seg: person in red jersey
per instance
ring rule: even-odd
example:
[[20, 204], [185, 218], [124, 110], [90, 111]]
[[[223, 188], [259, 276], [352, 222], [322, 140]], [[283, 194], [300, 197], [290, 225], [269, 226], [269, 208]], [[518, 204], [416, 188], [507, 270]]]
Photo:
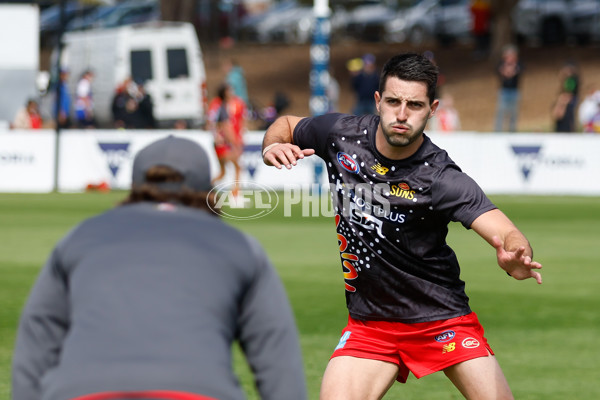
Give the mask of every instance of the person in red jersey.
[[209, 106], [209, 123], [210, 129], [214, 132], [215, 142], [215, 151], [219, 160], [220, 170], [213, 180], [214, 185], [226, 175], [226, 167], [228, 163], [233, 164], [235, 173], [233, 195], [237, 196], [239, 189], [239, 183], [242, 170], [240, 159], [244, 149], [243, 135], [246, 129], [246, 106], [242, 99], [234, 95], [231, 87], [227, 84], [222, 84], [218, 89], [217, 95], [211, 102]]

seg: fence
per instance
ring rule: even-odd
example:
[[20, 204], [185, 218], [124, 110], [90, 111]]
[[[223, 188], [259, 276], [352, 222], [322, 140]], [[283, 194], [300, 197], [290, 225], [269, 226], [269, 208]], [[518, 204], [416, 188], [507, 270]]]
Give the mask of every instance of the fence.
[[[83, 191], [90, 185], [105, 183], [116, 189], [128, 189], [130, 185], [132, 162], [137, 151], [156, 139], [169, 135], [178, 135], [196, 141], [208, 150], [214, 174], [217, 170], [218, 164], [212, 145], [212, 135], [204, 131], [161, 130], [155, 131], [94, 130], [72, 130], [62, 131], [57, 142], [55, 132], [50, 130], [32, 131], [0, 131], [0, 192], [44, 193], [53, 191], [66, 192]], [[453, 160], [489, 194], [591, 195], [600, 195], [600, 136], [591, 135], [541, 134], [501, 134], [462, 132], [450, 134], [430, 134], [434, 143], [447, 150]], [[327, 183], [326, 172], [322, 161], [316, 157], [305, 158], [292, 170], [280, 170], [265, 166], [262, 161], [261, 145], [264, 132], [252, 131], [245, 135], [246, 147], [241, 160], [244, 170], [241, 180], [267, 185], [275, 189], [282, 189], [285, 183], [299, 184]], [[233, 180], [233, 170], [228, 170], [224, 182]]]

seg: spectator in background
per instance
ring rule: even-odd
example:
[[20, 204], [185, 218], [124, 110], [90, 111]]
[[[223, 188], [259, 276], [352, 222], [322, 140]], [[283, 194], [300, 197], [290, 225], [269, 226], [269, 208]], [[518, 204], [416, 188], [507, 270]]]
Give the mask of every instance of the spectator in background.
[[217, 96], [210, 102], [208, 115], [209, 129], [213, 132], [215, 150], [219, 163], [220, 169], [217, 175], [213, 179], [213, 185], [226, 175], [226, 167], [229, 163], [233, 164], [235, 173], [234, 184], [232, 195], [237, 198], [239, 189], [239, 185], [241, 170], [240, 158], [243, 151], [243, 135], [245, 128], [245, 120], [244, 122], [245, 109], [243, 105], [243, 101], [235, 96], [233, 90], [229, 84], [225, 83], [218, 87]]
[[284, 93], [280, 91], [276, 91], [274, 95], [273, 102], [266, 106], [260, 112], [260, 117], [263, 122], [260, 128], [266, 130], [278, 117], [282, 115], [283, 111], [287, 109], [290, 104], [290, 100], [288, 96]]
[[460, 118], [457, 110], [454, 106], [454, 99], [452, 95], [448, 93], [444, 93], [441, 98], [437, 109], [431, 121], [433, 122], [432, 130], [447, 133], [457, 131], [461, 129]]
[[128, 197], [120, 206], [83, 222], [58, 243], [38, 277], [22, 313], [12, 363], [12, 400], [170, 399], [209, 400], [220, 399], [241, 400], [247, 398], [232, 368], [232, 345], [237, 341], [252, 369], [260, 398], [266, 400], [307, 400], [299, 338], [292, 311], [282, 283], [258, 241], [224, 223], [213, 212], [217, 199], [211, 191], [209, 157], [200, 145], [190, 140], [170, 136], [152, 143], [137, 153], [133, 162], [132, 187]]
[[442, 92], [442, 88], [443, 88], [446, 81], [446, 79], [445, 75], [443, 71], [437, 62], [434, 51], [429, 50], [427, 50], [423, 52], [423, 56], [427, 59], [438, 68], [439, 73], [438, 74], [438, 78], [436, 86], [436, 92], [438, 96], [441, 96]]
[[554, 124], [554, 132], [565, 133], [574, 132], [573, 121], [570, 110], [573, 99], [573, 94], [563, 89], [559, 94], [552, 107], [551, 114]]
[[24, 107], [18, 110], [13, 121], [12, 126], [13, 129], [41, 129], [43, 122], [39, 110], [38, 102], [33, 99], [29, 99]]
[[153, 106], [154, 108], [153, 100], [150, 94], [146, 90], [145, 86], [143, 82], [138, 82], [137, 85], [138, 92], [137, 93], [137, 99], [139, 111], [143, 122], [143, 129], [153, 129], [157, 127], [155, 116], [154, 118]]
[[587, 86], [586, 95], [579, 106], [577, 118], [583, 132], [592, 133], [600, 133], [600, 86], [596, 83], [591, 83]]
[[237, 62], [232, 59], [228, 58], [223, 62], [222, 67], [225, 74], [225, 80], [230, 86], [233, 90], [233, 92], [237, 97], [242, 99], [248, 108], [250, 104], [247, 88], [247, 84], [242, 67], [237, 64]]
[[374, 94], [379, 88], [379, 72], [377, 71], [375, 55], [370, 54], [365, 54], [362, 58], [362, 64], [361, 68], [355, 71], [351, 69], [350, 71], [352, 75], [351, 85], [356, 97], [355, 105], [352, 112], [356, 115], [360, 115], [375, 114], [376, 112], [374, 101]]
[[339, 84], [334, 75], [330, 71], [329, 77], [328, 84], [326, 88], [326, 93], [329, 103], [328, 112], [339, 112], [339, 103], [340, 89]]
[[125, 128], [125, 111], [127, 100], [129, 96], [127, 92], [127, 88], [131, 81], [131, 78], [126, 78], [115, 90], [114, 96], [113, 96], [111, 108], [113, 119], [113, 123], [115, 128], [120, 129]]
[[92, 70], [86, 70], [82, 75], [76, 86], [75, 115], [78, 128], [95, 128], [96, 124], [93, 105], [92, 82], [94, 78], [94, 74]]
[[523, 70], [523, 66], [519, 60], [518, 51], [515, 45], [508, 45], [503, 49], [501, 62], [497, 66], [496, 71], [498, 75], [500, 83], [500, 87], [498, 95], [495, 124], [495, 132], [504, 132], [505, 122], [508, 121], [508, 127], [507, 131], [515, 133], [520, 103], [520, 96], [519, 81]]
[[491, 6], [488, 0], [472, 0], [470, 8], [473, 24], [472, 31], [475, 41], [475, 49], [474, 56], [479, 59], [486, 57], [488, 53], [490, 40], [490, 30]]
[[69, 73], [68, 69], [62, 68], [59, 73], [58, 90], [58, 99], [55, 99], [55, 103], [54, 114], [57, 119], [57, 127], [60, 129], [70, 128], [72, 123], [71, 120], [71, 95], [69, 91], [68, 84]]
[[138, 84], [129, 77], [122, 84], [117, 87], [112, 103], [112, 111], [115, 128], [134, 129], [152, 129], [156, 127], [156, 122], [153, 111], [153, 102], [151, 97], [145, 90], [143, 83]]
[[127, 96], [125, 100], [125, 107], [123, 111], [122, 118], [123, 128], [128, 129], [144, 129], [146, 122], [142, 113], [140, 109], [139, 104], [136, 98], [131, 96]]
[[557, 113], [562, 109], [562, 116], [558, 119], [558, 114], [554, 115], [555, 117], [557, 132], [576, 132], [576, 111], [579, 98], [579, 76], [577, 66], [572, 62], [567, 62], [559, 71], [560, 88], [559, 97], [556, 102]]

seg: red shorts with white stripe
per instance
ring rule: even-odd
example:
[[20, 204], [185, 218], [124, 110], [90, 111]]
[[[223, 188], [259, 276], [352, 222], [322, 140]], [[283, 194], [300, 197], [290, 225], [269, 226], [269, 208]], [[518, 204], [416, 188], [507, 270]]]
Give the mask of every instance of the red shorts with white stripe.
[[398, 381], [405, 383], [410, 371], [418, 378], [444, 369], [455, 364], [468, 360], [494, 354], [484, 336], [484, 331], [475, 313], [471, 312], [467, 315], [446, 320], [418, 323], [409, 323], [357, 320], [349, 317], [348, 324], [342, 332], [342, 336], [339, 343], [331, 357], [348, 356], [385, 361], [393, 363], [399, 366]]

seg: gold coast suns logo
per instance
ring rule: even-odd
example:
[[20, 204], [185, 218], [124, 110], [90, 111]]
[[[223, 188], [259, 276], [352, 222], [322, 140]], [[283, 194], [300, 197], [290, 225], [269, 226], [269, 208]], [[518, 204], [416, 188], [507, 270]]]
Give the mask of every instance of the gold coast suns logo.
[[404, 182], [400, 182], [402, 183], [395, 184], [390, 187], [390, 195], [397, 197], [402, 198], [409, 200], [413, 200], [414, 199], [415, 191], [411, 189], [409, 185]]

